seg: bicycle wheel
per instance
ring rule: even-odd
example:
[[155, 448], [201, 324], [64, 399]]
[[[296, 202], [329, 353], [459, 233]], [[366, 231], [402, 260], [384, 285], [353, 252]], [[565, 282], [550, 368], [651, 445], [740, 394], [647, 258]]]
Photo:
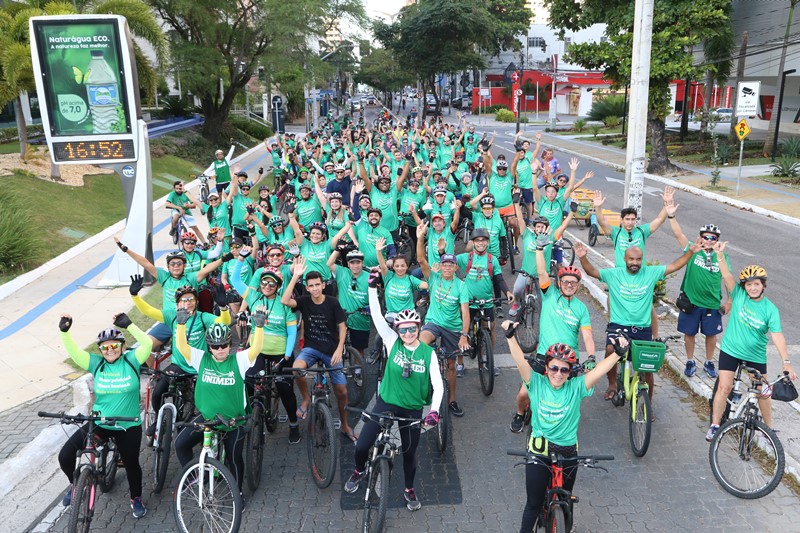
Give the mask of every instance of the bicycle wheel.
[[550, 507], [547, 520], [546, 529], [547, 533], [567, 533], [566, 522], [566, 518], [564, 509], [561, 505], [555, 504]]
[[516, 339], [523, 352], [528, 353], [536, 351], [538, 344], [536, 309], [525, 302], [520, 311], [520, 323], [514, 333]]
[[486, 396], [492, 395], [494, 384], [494, 362], [493, 351], [490, 332], [487, 328], [480, 328], [478, 335], [478, 361], [479, 375], [482, 393]]
[[[728, 396], [720, 421], [720, 425], [721, 425], [728, 421], [731, 409], [731, 403], [733, 396], [733, 391], [731, 391]], [[717, 378], [714, 384], [711, 397], [708, 401], [709, 401], [709, 418], [713, 417], [713, 402], [718, 390], [719, 378]]]
[[347, 378], [348, 400], [348, 405], [352, 407], [360, 405], [364, 398], [366, 390], [367, 381], [366, 376], [367, 376], [363, 358], [358, 350], [349, 346], [345, 348], [343, 363], [345, 369], [356, 366], [360, 368], [352, 369], [352, 376]]
[[710, 445], [709, 458], [713, 474], [722, 487], [732, 495], [745, 499], [756, 499], [767, 495], [775, 489], [783, 476], [785, 465], [784, 450], [775, 432], [758, 419], [737, 418], [728, 421], [720, 427]]
[[93, 484], [93, 473], [90, 467], [85, 467], [80, 470], [74, 486], [74, 491], [70, 507], [70, 516], [68, 526], [69, 533], [80, 532], [89, 532], [91, 522], [93, 515], [95, 494]]
[[439, 409], [439, 422], [437, 426], [437, 442], [440, 453], [444, 454], [447, 448], [451, 422], [451, 415], [448, 404], [449, 392], [449, 385], [446, 376], [443, 376], [443, 391], [442, 402]]
[[153, 493], [160, 493], [162, 489], [166, 479], [173, 435], [173, 431], [172, 426], [173, 422], [170, 410], [165, 409], [162, 413], [160, 425], [157, 437], [157, 445], [155, 449], [153, 469]]
[[378, 533], [383, 531], [386, 512], [388, 505], [388, 493], [390, 482], [390, 468], [388, 458], [384, 457], [378, 457], [370, 470], [369, 478], [364, 501], [363, 522], [362, 532], [367, 533]]
[[208, 186], [204, 183], [202, 183], [200, 189], [200, 201], [205, 204], [208, 204], [208, 200], [209, 190]]
[[279, 415], [280, 397], [277, 390], [272, 390], [268, 399], [269, 403], [265, 418], [265, 425], [266, 429], [269, 433], [273, 433], [277, 428], [278, 419]]
[[413, 244], [410, 237], [404, 232], [400, 237], [396, 245], [397, 250], [396, 254], [406, 258], [406, 263], [410, 265], [413, 253]]
[[589, 227], [588, 240], [588, 244], [593, 247], [596, 244], [599, 232], [598, 228], [594, 223]]
[[333, 419], [328, 405], [321, 401], [316, 401], [311, 404], [308, 416], [308, 428], [307, 449], [310, 468], [313, 480], [319, 488], [326, 488], [331, 484], [335, 472], [337, 449]]
[[651, 416], [651, 405], [649, 395], [647, 389], [639, 389], [636, 394], [635, 399], [635, 403], [631, 401], [631, 414], [629, 418], [629, 432], [631, 445], [634, 455], [641, 457], [645, 455], [648, 449], [650, 440], [652, 427]]
[[254, 403], [251, 415], [252, 426], [247, 436], [244, 459], [247, 484], [252, 493], [256, 491], [260, 483], [263, 460], [264, 448], [266, 440], [265, 429], [265, 417], [264, 408], [259, 401]]
[[203, 471], [202, 482], [202, 506], [200, 500], [200, 465], [197, 459], [184, 468], [174, 494], [173, 501], [174, 515], [179, 531], [186, 533], [201, 531], [226, 532], [237, 532], [240, 526], [242, 511], [242, 500], [235, 477], [218, 459], [206, 456]]
[[572, 266], [574, 262], [575, 258], [573, 244], [570, 240], [563, 236], [560, 241], [561, 241], [562, 257], [562, 265], [558, 265], [560, 266], [567, 265]]
[[508, 225], [506, 227], [506, 239], [508, 248], [508, 252], [509, 262], [511, 266], [512, 272], [516, 267], [514, 237], [512, 226]]
[[100, 480], [99, 487], [102, 492], [106, 493], [113, 489], [118, 466], [117, 462], [119, 458], [119, 454], [114, 441], [110, 439], [103, 448], [100, 457], [100, 463], [103, 475]]

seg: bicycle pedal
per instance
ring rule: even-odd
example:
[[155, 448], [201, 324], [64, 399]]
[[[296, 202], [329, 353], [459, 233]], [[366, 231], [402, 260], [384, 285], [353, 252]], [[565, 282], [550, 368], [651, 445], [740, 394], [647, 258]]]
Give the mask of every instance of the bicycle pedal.
[[288, 417], [286, 414], [282, 414], [278, 416], [278, 421], [281, 423], [285, 423], [288, 421]]
[[339, 418], [335, 418], [333, 419], [334, 427], [337, 431], [338, 430], [341, 428], [341, 421]]
[[576, 496], [575, 495], [571, 495], [570, 497], [572, 504], [579, 503], [579, 498]]

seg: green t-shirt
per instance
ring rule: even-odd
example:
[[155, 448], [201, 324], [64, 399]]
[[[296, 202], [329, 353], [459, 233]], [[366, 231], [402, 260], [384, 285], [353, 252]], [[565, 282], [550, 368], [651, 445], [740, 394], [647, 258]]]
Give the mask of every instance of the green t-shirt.
[[[478, 184], [474, 179], [467, 186], [459, 180], [459, 190], [463, 204], [467, 206], [468, 202], [477, 197], [480, 192]], [[479, 203], [473, 211], [476, 212], [480, 210], [480, 205]]]
[[[278, 298], [282, 295], [292, 277], [292, 272], [288, 264], [282, 264], [279, 270], [283, 280], [281, 286], [277, 289]], [[253, 292], [260, 292], [260, 286], [261, 276], [264, 270], [264, 267], [258, 267], [250, 278], [247, 284], [249, 288], [251, 288]]]
[[362, 217], [356, 225], [356, 235], [359, 245], [359, 249], [364, 255], [364, 266], [368, 268], [378, 266], [376, 243], [379, 238], [384, 238], [386, 242], [386, 247], [383, 252], [385, 258], [387, 249], [390, 244], [394, 245], [394, 241], [390, 231], [381, 225], [374, 228], [370, 225], [366, 219]]
[[415, 309], [414, 295], [414, 291], [418, 289], [422, 281], [415, 277], [407, 274], [402, 277], [397, 276], [393, 271], [389, 271], [383, 279], [385, 289], [384, 293], [387, 313], [391, 312], [396, 313], [406, 309]]
[[[540, 275], [537, 271], [536, 262], [536, 236], [530, 228], [526, 228], [522, 236], [523, 247], [522, 251], [523, 255], [521, 270], [532, 276], [537, 277]], [[546, 267], [549, 268], [552, 254], [553, 245], [552, 236], [548, 245], [544, 247], [544, 258]], [[542, 273], [549, 276], [549, 273]]]
[[[230, 238], [231, 232], [231, 227], [228, 210], [228, 204], [226, 200], [221, 200], [219, 206], [213, 209], [209, 224], [210, 227], [216, 226], [225, 229], [225, 236]], [[207, 204], [201, 204], [201, 213], [208, 217], [207, 212], [213, 208]]]
[[[692, 304], [705, 309], [716, 310], [720, 308], [721, 298], [721, 282], [722, 278], [716, 254], [711, 250], [707, 253], [702, 250], [693, 255], [687, 264], [681, 287], [681, 291], [685, 292]], [[730, 270], [731, 268], [729, 258], [725, 253], [725, 260]], [[684, 251], [689, 250], [687, 245]]]
[[557, 287], [551, 284], [549, 288], [543, 293], [538, 349], [537, 353], [544, 355], [551, 344], [564, 343], [572, 347], [577, 355], [579, 351], [578, 334], [581, 329], [591, 327], [590, 316], [586, 305], [576, 297], [569, 299], [562, 295]]
[[280, 234], [274, 232], [274, 231], [271, 227], [269, 228], [268, 243], [278, 243], [283, 245], [285, 250], [284, 257], [284, 261], [293, 261], [294, 257], [288, 250], [290, 243], [295, 240], [294, 232], [284, 228]]
[[425, 191], [421, 186], [416, 194], [412, 193], [407, 187], [403, 189], [400, 194], [400, 212], [409, 213], [404, 219], [407, 226], [416, 227], [417, 225], [416, 221], [410, 213], [413, 211], [418, 211], [427, 202], [427, 196]]
[[469, 142], [465, 137], [463, 144], [465, 149], [465, 159], [467, 163], [472, 163], [476, 161], [478, 157], [478, 150], [479, 142], [477, 135], [473, 137], [473, 142]]
[[247, 214], [247, 205], [253, 204], [253, 200], [239, 193], [232, 198], [232, 216], [231, 221], [233, 227], [237, 227], [241, 229], [246, 229], [247, 225], [245, 218]]
[[[260, 290], [249, 288], [245, 294], [245, 300], [250, 310], [254, 310], [259, 306], [264, 306], [267, 311], [267, 317], [263, 329], [264, 335], [260, 352], [269, 355], [284, 355], [286, 351], [287, 333], [287, 327], [298, 324], [295, 311], [279, 302], [281, 295], [276, 292], [272, 299], [268, 299]], [[254, 334], [251, 332], [251, 341]]]
[[638, 273], [630, 274], [625, 267], [608, 268], [600, 270], [600, 280], [608, 284], [611, 313], [610, 321], [616, 324], [625, 326], [646, 327], [651, 327], [651, 313], [653, 301], [653, 293], [656, 282], [664, 279], [666, 265], [658, 265], [650, 266], [642, 265]]
[[[411, 410], [417, 410], [430, 403], [431, 399], [430, 365], [433, 348], [421, 342], [412, 350], [405, 347], [399, 337], [390, 348], [384, 375], [379, 387], [379, 396], [384, 402]], [[403, 376], [403, 368], [406, 363], [411, 363], [411, 374], [407, 378]]]
[[430, 206], [428, 208], [428, 202], [425, 203], [424, 213], [430, 218], [436, 214], [441, 214], [444, 218], [445, 224], [449, 226], [454, 216], [454, 210], [452, 206], [452, 201], [454, 197], [449, 191], [442, 204], [437, 203], [432, 197], [429, 202]]
[[215, 180], [216, 184], [228, 184], [231, 180], [230, 168], [227, 159], [219, 160], [215, 159], [213, 163], [215, 176], [216, 176]]
[[196, 273], [201, 269], [204, 261], [207, 260], [209, 252], [204, 250], [195, 250], [192, 252], [183, 251], [187, 261], [184, 271], [186, 273]]
[[615, 250], [615, 267], [624, 267], [625, 263], [624, 258], [625, 252], [629, 247], [638, 246], [642, 251], [642, 263], [646, 265], [645, 241], [651, 234], [649, 223], [634, 227], [632, 231], [628, 232], [620, 227], [612, 227], [611, 237]]
[[537, 204], [537, 208], [539, 215], [548, 219], [551, 228], [553, 232], [561, 225], [563, 218], [563, 213], [565, 206], [565, 202], [562, 196], [558, 196], [551, 202], [544, 196], [542, 196]]
[[[245, 285], [249, 285], [255, 266], [255, 261], [251, 254], [244, 259], [240, 275], [242, 280]], [[234, 258], [222, 264], [221, 273], [226, 275], [229, 285], [232, 285], [231, 281], [233, 278], [234, 269], [239, 259]]]
[[449, 281], [443, 279], [440, 273], [431, 271], [428, 279], [430, 295], [430, 304], [425, 319], [425, 323], [432, 323], [450, 331], [462, 331], [462, 324], [460, 304], [469, 302], [469, 290], [463, 282], [456, 277]]
[[512, 189], [514, 181], [510, 172], [507, 172], [505, 176], [500, 176], [495, 171], [489, 179], [489, 192], [494, 196], [496, 208], [500, 209], [508, 207], [512, 204]]
[[162, 287], [163, 295], [162, 304], [164, 310], [176, 310], [175, 293], [177, 289], [186, 285], [190, 285], [199, 290], [199, 283], [197, 277], [197, 273], [188, 273], [184, 272], [183, 276], [177, 279], [171, 276], [169, 272], [157, 266], [157, 281]]
[[767, 363], [766, 354], [768, 339], [767, 332], [778, 333], [782, 331], [779, 311], [773, 303], [765, 297], [758, 301], [751, 300], [744, 288], [737, 284], [731, 295], [732, 305], [727, 327], [721, 343], [721, 350], [738, 359], [763, 364]]
[[[493, 256], [491, 258], [492, 265], [491, 276], [489, 270], [489, 253], [485, 253], [481, 255], [474, 253], [463, 253], [456, 256], [458, 269], [464, 274], [464, 281], [469, 293], [470, 298], [481, 299], [490, 299], [494, 298], [494, 294], [492, 278], [494, 275], [502, 273], [500, 264], [497, 258]], [[472, 256], [472, 263], [469, 267], [469, 272], [466, 271], [470, 261], [470, 256]], [[478, 304], [473, 304], [469, 306], [473, 308], [478, 308]], [[493, 302], [488, 307], [494, 307]]]
[[450, 228], [447, 224], [442, 232], [438, 233], [434, 230], [431, 227], [427, 233], [428, 245], [427, 258], [430, 265], [437, 264], [440, 260], [439, 247], [438, 245], [439, 241], [443, 239], [445, 243], [445, 253], [450, 254], [454, 254], [455, 244], [455, 237]]
[[[332, 276], [329, 268], [326, 263], [333, 251], [329, 240], [324, 240], [314, 245], [310, 240], [305, 239], [300, 247], [300, 252], [306, 260], [306, 273], [315, 271], [321, 274], [324, 281], [328, 281]], [[288, 280], [284, 280], [284, 283], [288, 283]]]
[[322, 222], [323, 220], [321, 206], [317, 197], [312, 195], [308, 200], [304, 200], [298, 196], [295, 210], [297, 215], [299, 224], [307, 229], [309, 225], [315, 222]]
[[[186, 335], [188, 344], [192, 347], [202, 350], [207, 350], [207, 343], [205, 339], [205, 334], [207, 330], [215, 321], [217, 317], [216, 315], [199, 311], [195, 311], [189, 318], [186, 324]], [[173, 339], [175, 338], [177, 326], [176, 315], [176, 309], [169, 310], [165, 309], [162, 312], [165, 324], [171, 328]], [[183, 358], [175, 356], [172, 360], [183, 372], [192, 374], [196, 373], [195, 369]]]
[[517, 171], [519, 187], [522, 189], [533, 189], [532, 155], [533, 154], [527, 152], [524, 157], [517, 162], [516, 172]]
[[568, 379], [560, 389], [556, 389], [551, 385], [547, 376], [534, 373], [526, 386], [530, 400], [530, 404], [535, 411], [531, 415], [531, 439], [528, 444], [530, 452], [534, 450], [532, 443], [533, 438], [542, 437], [559, 446], [571, 446], [577, 444], [577, 435], [580, 416], [580, 404], [583, 399], [593, 394], [594, 387], [587, 390], [585, 384], [585, 376]]
[[192, 215], [191, 210], [185, 207], [188, 204], [192, 203], [187, 194], [184, 192], [178, 195], [174, 189], [168, 195], [166, 201], [171, 203], [175, 205], [183, 207], [186, 215]]
[[198, 375], [195, 388], [195, 402], [198, 410], [205, 420], [214, 420], [218, 414], [227, 419], [245, 415], [246, 401], [244, 381], [245, 372], [254, 364], [249, 360], [247, 350], [231, 353], [224, 362], [216, 362], [211, 353], [191, 347], [191, 366], [197, 370]]
[[475, 229], [483, 228], [488, 231], [490, 236], [489, 241], [488, 252], [495, 256], [499, 257], [501, 252], [500, 247], [500, 237], [505, 235], [505, 228], [501, 217], [496, 209], [492, 211], [492, 216], [487, 219], [481, 212], [473, 215], [473, 222]]
[[398, 228], [399, 222], [397, 206], [398, 192], [396, 187], [392, 185], [388, 192], [383, 192], [378, 189], [377, 186], [373, 187], [369, 195], [372, 203], [373, 207], [381, 209], [382, 215], [380, 225], [390, 231], [394, 231]]
[[363, 270], [355, 279], [349, 268], [336, 265], [336, 279], [338, 291], [338, 298], [341, 306], [348, 315], [346, 324], [349, 329], [363, 331], [369, 331], [371, 328], [371, 321], [369, 315], [363, 313], [364, 308], [369, 305], [368, 296], [368, 282], [369, 274], [367, 270]]
[[[90, 358], [88, 370], [94, 377], [94, 387], [95, 401], [92, 409], [107, 417], [140, 417], [140, 387], [139, 374], [140, 364], [135, 355], [135, 350], [129, 350], [113, 363], [107, 362], [104, 357], [93, 353], [89, 354]], [[121, 430], [141, 425], [141, 419], [137, 422], [120, 422], [115, 426], [98, 424], [103, 428], [113, 430]]]

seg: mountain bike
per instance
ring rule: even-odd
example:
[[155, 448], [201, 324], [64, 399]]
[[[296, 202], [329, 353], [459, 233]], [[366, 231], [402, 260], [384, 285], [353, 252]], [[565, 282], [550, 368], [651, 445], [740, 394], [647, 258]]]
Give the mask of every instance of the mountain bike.
[[415, 231], [416, 227], [408, 226], [405, 219], [409, 215], [406, 213], [399, 213], [398, 237], [395, 242], [396, 250], [396, 255], [405, 257], [407, 265], [411, 265], [415, 255], [415, 249], [414, 242], [410, 235], [410, 231]]
[[471, 236], [474, 229], [474, 223], [470, 219], [466, 218], [461, 218], [456, 232], [455, 239], [456, 241], [461, 240], [465, 246], [470, 242]]
[[538, 343], [539, 317], [541, 303], [538, 279], [524, 271], [512, 269], [512, 272], [524, 276], [527, 280], [523, 296], [522, 301], [517, 303], [519, 306], [517, 314], [514, 319], [521, 325], [515, 331], [515, 337], [523, 352], [528, 353], [535, 351]]
[[449, 384], [447, 376], [447, 367], [448, 359], [443, 353], [441, 346], [441, 337], [439, 337], [434, 347], [438, 358], [439, 366], [443, 387], [443, 391], [441, 404], [437, 408], [439, 415], [439, 422], [437, 425], [437, 447], [440, 453], [444, 454], [447, 448], [451, 431], [452, 417], [449, 406]]
[[176, 422], [190, 419], [194, 414], [193, 391], [196, 374], [167, 372], [155, 369], [143, 368], [140, 374], [148, 374], [152, 376], [148, 382], [146, 395], [149, 406], [151, 392], [159, 379], [168, 379], [168, 388], [162, 397], [162, 404], [159, 410], [155, 415], [156, 430], [152, 444], [154, 450], [153, 461], [153, 493], [160, 493], [165, 481], [169, 463], [170, 453], [175, 432], [174, 430]]
[[493, 344], [490, 329], [489, 310], [501, 305], [504, 300], [499, 298], [485, 299], [470, 298], [470, 307], [477, 306], [477, 311], [471, 320], [469, 330], [471, 335], [472, 347], [471, 355], [477, 359], [481, 390], [485, 396], [490, 396], [493, 391], [495, 374]]
[[[141, 417], [143, 421], [143, 427], [146, 429], [156, 423], [156, 417], [157, 413], [152, 408], [151, 398], [155, 383], [157, 378], [151, 377], [146, 390], [144, 406], [141, 413]], [[148, 361], [148, 365], [152, 365], [152, 368], [161, 369], [162, 366], [167, 365], [169, 360], [171, 360], [172, 353], [171, 340], [156, 350], [151, 351], [151, 357]], [[150, 446], [153, 442], [153, 437], [147, 437], [147, 445]], [[145, 369], [143, 366], [142, 370], [144, 373]]]
[[[345, 341], [344, 350], [342, 356], [342, 363], [345, 374], [348, 378], [347, 382], [348, 396], [348, 406], [359, 406], [364, 399], [368, 383], [367, 375], [363, 357], [359, 351], [352, 347], [350, 340], [350, 330], [348, 329]], [[360, 313], [369, 316], [369, 311], [362, 309]]]
[[220, 427], [234, 428], [240, 422], [247, 420], [247, 416], [225, 419], [218, 414], [214, 420], [185, 422], [177, 423], [178, 428], [195, 428], [203, 431], [203, 447], [198, 458], [188, 463], [182, 472], [173, 497], [173, 510], [178, 529], [183, 533], [202, 531], [226, 532], [233, 533], [238, 531], [240, 525], [243, 505], [237, 482], [234, 476], [225, 464], [225, 447], [220, 445]]
[[[574, 262], [575, 258], [572, 241], [565, 237], [563, 237], [553, 244], [553, 252], [550, 263], [550, 274], [552, 277], [556, 277], [559, 269], [563, 266], [572, 266]], [[555, 250], [556, 248], [560, 249], [562, 253], [562, 259], [560, 265], [555, 259]]]
[[203, 204], [208, 204], [209, 186], [209, 177], [204, 174], [200, 174], [195, 177], [200, 182], [199, 191], [199, 199]]
[[288, 379], [287, 377], [273, 374], [269, 371], [263, 370], [254, 376], [245, 378], [245, 382], [253, 387], [253, 394], [249, 400], [252, 410], [251, 414], [252, 426], [247, 435], [244, 451], [245, 473], [247, 484], [252, 492], [256, 491], [260, 483], [267, 433], [273, 433], [277, 428], [279, 413], [280, 397], [275, 383]]
[[72, 424], [79, 425], [85, 422], [89, 423], [85, 436], [84, 448], [76, 453], [78, 461], [74, 475], [73, 495], [70, 507], [70, 515], [67, 532], [88, 532], [95, 509], [98, 488], [103, 492], [109, 492], [113, 487], [120, 455], [113, 439], [106, 439], [96, 436], [97, 424], [116, 426], [118, 422], [137, 422], [141, 420], [137, 417], [103, 417], [97, 411], [89, 415], [68, 415], [63, 412], [53, 413], [39, 411], [37, 416], [58, 419], [63, 424]]
[[383, 531], [386, 512], [388, 506], [390, 482], [393, 462], [398, 453], [402, 453], [399, 436], [392, 432], [392, 427], [395, 422], [409, 426], [421, 425], [423, 420], [408, 418], [396, 417], [386, 413], [375, 413], [347, 407], [348, 411], [359, 413], [365, 421], [372, 421], [378, 424], [381, 429], [370, 451], [365, 473], [367, 484], [364, 500], [364, 507], [361, 531], [365, 533], [377, 533]]
[[[745, 499], [756, 499], [767, 495], [773, 491], [781, 481], [785, 467], [785, 457], [783, 447], [774, 430], [770, 428], [762, 421], [758, 405], [758, 399], [769, 397], [775, 384], [788, 378], [787, 372], [771, 382], [757, 370], [742, 362], [737, 367], [734, 380], [734, 387], [727, 399], [722, 422], [711, 442], [709, 453], [711, 469], [716, 479], [725, 490], [735, 496]], [[750, 374], [751, 382], [744, 393], [741, 392], [743, 370]], [[716, 395], [718, 379], [713, 391]]]
[[[572, 531], [573, 525], [573, 506], [580, 501], [563, 487], [564, 469], [569, 468], [576, 468], [580, 466], [607, 471], [604, 467], [597, 465], [598, 461], [614, 460], [614, 455], [601, 455], [566, 457], [550, 452], [550, 464], [541, 459], [542, 456], [527, 451], [507, 450], [508, 455], [526, 457], [525, 461], [516, 465], [538, 464], [548, 467], [551, 472], [549, 487], [546, 492], [544, 503], [541, 512], [537, 518], [533, 529], [543, 528], [550, 533], [566, 533]], [[575, 466], [564, 466], [565, 461], [578, 461]]]
[[516, 267], [515, 250], [514, 230], [513, 230], [515, 223], [510, 222], [510, 218], [517, 216], [515, 215], [508, 215], [500, 217], [502, 218], [504, 228], [503, 233], [500, 237], [500, 255], [501, 259], [507, 257], [513, 272]]

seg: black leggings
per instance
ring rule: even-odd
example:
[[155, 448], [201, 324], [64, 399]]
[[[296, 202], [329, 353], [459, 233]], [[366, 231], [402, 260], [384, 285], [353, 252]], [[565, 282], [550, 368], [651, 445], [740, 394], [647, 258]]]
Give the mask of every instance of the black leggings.
[[[416, 456], [416, 451], [419, 444], [421, 429], [419, 424], [409, 428], [409, 423], [399, 423], [399, 429], [401, 440], [401, 449], [403, 460], [403, 465], [405, 488], [409, 489], [413, 488], [417, 465]], [[365, 422], [355, 447], [355, 466], [358, 471], [363, 472], [368, 459], [369, 451], [381, 430], [380, 426], [372, 420]], [[385, 403], [379, 396], [371, 412], [382, 413], [388, 412], [397, 417], [408, 418], [421, 418], [422, 410], [410, 410], [394, 405]]]
[[[139, 461], [140, 448], [142, 436], [142, 428], [140, 424], [124, 430], [111, 430], [96, 426], [95, 434], [104, 439], [113, 438], [124, 464], [130, 488], [131, 499], [142, 496], [142, 471]], [[61, 468], [67, 477], [70, 483], [74, 483], [74, 476], [76, 465], [76, 453], [85, 448], [85, 437], [90, 424], [86, 423], [69, 438], [59, 453], [58, 460]]]
[[[546, 491], [549, 487], [551, 472], [549, 467], [538, 463], [528, 463], [526, 467], [526, 485], [527, 499], [522, 518], [520, 533], [532, 533], [537, 516], [541, 513]], [[575, 484], [577, 472], [577, 461], [563, 461], [563, 488], [571, 492]], [[543, 456], [537, 456], [549, 465], [549, 459]]]
[[[236, 478], [239, 489], [241, 492], [244, 472], [243, 450], [246, 432], [245, 426], [240, 426], [221, 435], [222, 443], [225, 449], [226, 459], [226, 465]], [[193, 447], [203, 441], [203, 430], [187, 427], [180, 432], [174, 442], [176, 455], [182, 467], [189, 463], [193, 457]], [[192, 420], [198, 422], [204, 421], [203, 415], [199, 415]]]
[[[293, 379], [292, 375], [285, 375], [282, 380], [276, 381], [276, 386], [277, 390], [287, 414], [290, 424], [297, 425], [297, 400], [293, 388]], [[245, 372], [246, 377], [250, 377], [255, 375], [265, 369], [267, 362], [270, 366], [285, 357], [282, 355], [271, 355], [259, 353], [253, 366]], [[246, 382], [246, 386], [248, 398], [252, 396], [254, 391], [254, 386]], [[284, 363], [284, 367], [291, 368], [294, 361], [293, 356], [288, 362]]]

